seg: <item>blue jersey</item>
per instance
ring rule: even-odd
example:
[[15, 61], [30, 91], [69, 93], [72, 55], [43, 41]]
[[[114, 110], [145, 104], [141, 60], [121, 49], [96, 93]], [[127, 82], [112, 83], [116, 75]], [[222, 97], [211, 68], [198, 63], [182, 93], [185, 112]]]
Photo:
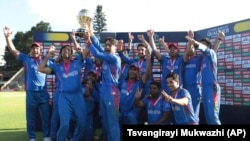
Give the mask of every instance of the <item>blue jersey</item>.
[[135, 94], [137, 90], [142, 88], [143, 82], [139, 80], [140, 81], [135, 81], [131, 89], [128, 89], [128, 81], [124, 80], [123, 82], [122, 80], [121, 89], [120, 87], [121, 92], [120, 95], [119, 110], [120, 112], [126, 114], [131, 111], [135, 108], [134, 101], [135, 103]]
[[95, 36], [91, 36], [91, 39], [92, 43], [89, 48], [90, 52], [92, 53], [94, 57], [99, 59], [103, 61], [102, 66], [102, 80], [100, 91], [100, 111], [102, 118], [102, 125], [104, 134], [106, 135], [109, 140], [120, 140], [120, 132], [118, 119], [119, 109], [119, 99], [120, 91], [118, 86], [119, 80], [119, 76], [121, 69], [121, 62], [120, 58], [117, 54], [113, 54], [105, 53], [103, 48], [99, 42], [99, 41]]
[[210, 85], [213, 84], [217, 83], [217, 57], [216, 53], [213, 49], [209, 49], [209, 48], [202, 44], [200, 44], [198, 49], [202, 51], [203, 52], [202, 65], [202, 83], [203, 85], [210, 84]]
[[119, 81], [121, 82], [127, 78], [128, 77], [129, 69], [129, 65], [127, 64], [123, 64], [121, 67], [121, 69]]
[[[124, 62], [129, 65], [134, 65], [139, 68], [140, 74], [142, 76], [146, 73], [147, 59], [145, 58], [142, 60], [137, 59], [133, 58], [129, 58], [125, 56], [124, 55], [123, 53], [119, 52], [119, 55]], [[145, 85], [144, 89], [143, 87], [142, 95], [145, 95], [150, 93], [150, 83], [151, 83], [153, 79], [153, 75], [151, 74], [146, 84]], [[154, 62], [154, 59], [153, 54], [152, 52], [151, 60], [151, 64], [155, 63]]]
[[95, 57], [100, 59], [104, 61], [102, 65], [102, 85], [101, 90], [102, 92], [106, 91], [110, 88], [114, 86], [118, 88], [119, 76], [121, 69], [121, 61], [119, 56], [115, 54], [109, 54], [101, 52], [99, 52], [92, 44], [89, 49], [90, 49], [90, 51]]
[[[57, 74], [56, 76], [54, 71], [52, 71], [51, 75], [55, 75], [54, 81], [55, 85], [55, 93], [54, 94], [61, 92], [58, 90], [60, 90], [59, 86], [60, 88], [60, 83], [58, 82], [60, 82], [57, 77]], [[51, 63], [55, 63], [55, 59], [49, 59], [47, 63], [48, 67]]]
[[192, 103], [191, 96], [189, 92], [185, 89], [181, 88], [180, 87], [176, 94], [172, 94], [171, 92], [171, 96], [176, 99], [180, 99], [184, 97], [187, 97], [188, 99], [188, 104], [185, 106], [181, 106], [177, 104], [173, 103], [171, 103], [172, 110], [174, 115], [175, 123], [176, 124], [198, 124], [197, 121], [193, 108]]
[[82, 63], [83, 61], [81, 57], [78, 57], [70, 61], [70, 65], [69, 70], [67, 73], [62, 62], [58, 63], [50, 63], [48, 67], [49, 67], [55, 72], [57, 79], [58, 80], [60, 85], [58, 89], [57, 90], [64, 93], [68, 93], [81, 92], [81, 75]]
[[166, 76], [172, 71], [179, 75], [179, 83], [181, 87], [183, 82], [183, 77], [184, 63], [183, 56], [181, 55], [178, 56], [175, 60], [171, 61], [170, 57], [165, 55], [163, 55], [161, 56], [161, 60], [160, 62], [162, 66], [162, 74], [161, 81], [162, 89], [166, 91], [168, 93], [170, 92], [169, 88], [167, 86], [166, 80]]
[[84, 69], [84, 76], [83, 80], [86, 80], [87, 76], [88, 73], [92, 71], [95, 72], [98, 78], [101, 77], [101, 67], [97, 67], [94, 61], [94, 60], [89, 57], [86, 57], [84, 67], [85, 71]]
[[197, 85], [198, 82], [199, 84], [201, 80], [199, 79], [201, 78], [200, 75], [201, 65], [202, 55], [197, 55], [193, 57], [189, 60], [189, 61], [185, 63], [184, 69], [183, 84], [185, 88], [185, 85]]
[[[162, 118], [164, 112], [171, 111], [171, 107], [169, 103], [170, 102], [166, 102], [161, 95], [156, 99], [158, 100], [153, 101], [152, 99], [144, 98], [142, 100], [144, 104], [145, 106], [146, 104], [147, 110], [148, 120], [149, 124], [152, 124], [156, 122]], [[165, 123], [161, 123], [163, 124], [167, 124], [167, 122]]]
[[37, 69], [40, 64], [42, 60], [38, 59], [39, 60], [34, 59], [28, 55], [25, 54], [20, 52], [19, 57], [18, 55], [18, 60], [22, 62], [24, 66], [25, 75], [24, 78], [25, 86], [25, 90], [38, 91], [46, 91], [47, 89], [47, 82], [46, 84], [47, 79], [46, 74], [39, 72]]
[[93, 93], [92, 93], [87, 96], [85, 94], [87, 90], [86, 85], [82, 85], [82, 91], [84, 99], [86, 103], [87, 114], [89, 115], [93, 115], [94, 109], [94, 102]]

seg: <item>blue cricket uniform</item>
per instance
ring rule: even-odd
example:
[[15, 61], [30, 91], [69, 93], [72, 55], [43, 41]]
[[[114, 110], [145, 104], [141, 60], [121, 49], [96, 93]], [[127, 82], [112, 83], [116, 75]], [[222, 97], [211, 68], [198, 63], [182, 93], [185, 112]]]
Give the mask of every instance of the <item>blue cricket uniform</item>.
[[161, 55], [161, 59], [160, 62], [162, 66], [162, 70], [161, 85], [163, 90], [168, 93], [170, 92], [169, 88], [167, 86], [166, 80], [166, 76], [172, 71], [179, 75], [179, 83], [181, 87], [183, 84], [183, 76], [184, 64], [184, 60], [182, 55], [179, 55], [176, 59], [171, 61], [171, 58], [170, 57], [165, 55]]
[[[161, 94], [154, 102], [152, 99], [147, 98], [143, 98], [142, 101], [145, 106], [146, 106], [147, 110], [148, 122], [149, 124], [153, 124], [160, 120], [163, 115], [164, 112], [171, 111], [171, 107], [168, 101], [167, 103], [163, 98]], [[163, 125], [170, 124], [167, 122], [163, 123], [161, 124]]]
[[187, 97], [188, 99], [188, 104], [185, 106], [181, 106], [177, 104], [173, 103], [171, 103], [171, 107], [173, 112], [174, 120], [174, 124], [181, 125], [198, 125], [198, 122], [195, 114], [193, 109], [191, 96], [189, 92], [185, 89], [181, 88], [179, 88], [176, 94], [171, 93], [170, 95], [174, 98], [176, 99], [180, 99], [184, 97]]
[[[129, 58], [125, 56], [122, 52], [119, 52], [119, 56], [120, 56], [122, 61], [123, 61], [130, 66], [130, 65], [134, 65], [139, 68], [140, 74], [142, 77], [145, 74], [146, 70], [147, 63], [147, 59], [145, 57], [143, 60], [135, 58]], [[152, 73], [147, 81], [147, 83], [143, 86], [142, 91], [142, 99], [146, 95], [150, 93], [150, 84], [153, 80], [153, 75]], [[146, 110], [145, 108], [141, 108], [140, 110], [139, 119], [139, 123], [141, 123], [141, 124], [145, 122], [146, 120], [147, 122]], [[154, 62], [153, 52], [151, 55], [151, 64], [155, 63]]]
[[52, 63], [47, 67], [50, 67], [55, 73], [60, 85], [58, 89], [60, 93], [59, 99], [58, 102], [58, 108], [60, 120], [60, 127], [57, 134], [57, 141], [65, 141], [69, 131], [71, 118], [74, 117], [74, 119], [73, 119], [76, 123], [76, 129], [74, 133], [73, 140], [79, 140], [83, 134], [86, 124], [86, 112], [87, 114], [85, 102], [82, 95], [81, 84], [81, 77], [82, 61], [83, 63], [82, 57], [78, 57], [70, 61], [70, 65], [69, 70], [67, 73], [64, 67], [63, 63]]
[[132, 86], [133, 87], [129, 88], [129, 84], [128, 80], [123, 80], [121, 83], [121, 85], [120, 90], [121, 90], [119, 106], [119, 115], [120, 123], [121, 127], [123, 124], [139, 124], [138, 121], [139, 108], [136, 108], [134, 102], [135, 104], [135, 95], [137, 90], [142, 88], [143, 86], [143, 82], [140, 80], [133, 82]]
[[187, 89], [191, 95], [193, 107], [194, 109], [194, 111], [198, 122], [199, 120], [200, 103], [201, 101], [201, 88], [200, 84], [201, 82], [200, 78], [201, 72], [200, 74], [201, 67], [201, 63], [202, 55], [197, 55], [189, 59], [189, 61], [185, 63], [184, 69], [183, 84], [183, 88]]
[[119, 141], [120, 139], [120, 132], [118, 115], [119, 109], [119, 99], [120, 91], [118, 87], [119, 79], [119, 74], [121, 70], [121, 61], [119, 56], [117, 55], [104, 53], [104, 49], [103, 48], [96, 37], [95, 36], [91, 36], [91, 40], [93, 44], [89, 47], [90, 52], [94, 55], [93, 56], [102, 60], [103, 60], [102, 69], [102, 82], [100, 90], [100, 109], [102, 122], [104, 133], [108, 141]]
[[92, 95], [93, 93], [89, 95], [88, 96], [84, 95], [86, 91], [86, 87], [87, 86], [83, 85], [82, 91], [84, 99], [86, 104], [87, 114], [87, 123], [83, 138], [84, 141], [92, 141], [94, 136], [94, 113], [95, 105], [93, 95]]
[[57, 79], [56, 77], [55, 79], [55, 84], [56, 84], [55, 88], [55, 92], [53, 96], [53, 106], [51, 120], [51, 127], [50, 134], [52, 139], [56, 139], [57, 129], [58, 131], [60, 119], [59, 118], [58, 105], [58, 101], [60, 93], [59, 90], [58, 91], [60, 85], [58, 80]]
[[[127, 64], [123, 64], [121, 67], [120, 78], [119, 79], [119, 83], [123, 82], [128, 76], [129, 70], [129, 65]], [[119, 84], [119, 88], [120, 86], [122, 84]]]
[[199, 45], [198, 49], [202, 51], [203, 52], [202, 65], [202, 101], [204, 109], [205, 116], [208, 124], [213, 124], [220, 125], [221, 123], [219, 118], [220, 104], [221, 91], [219, 83], [217, 81], [217, 57], [216, 53], [213, 49], [209, 49], [209, 48], [202, 44], [199, 44]]
[[47, 91], [47, 82], [46, 84], [47, 79], [46, 74], [38, 72], [38, 70], [37, 69], [42, 60], [38, 59], [38, 60], [34, 59], [28, 55], [25, 54], [20, 52], [20, 53], [17, 59], [22, 62], [24, 66], [24, 70], [25, 74], [24, 78], [26, 94], [26, 114], [27, 126], [27, 130], [29, 137], [29, 139], [35, 139], [36, 137], [35, 133], [36, 129], [35, 126], [36, 112], [38, 107], [39, 109], [42, 122], [43, 136], [46, 137], [50, 137], [50, 110], [49, 99], [50, 99], [49, 95]]
[[99, 81], [101, 77], [101, 71], [102, 73], [101, 67], [97, 67], [95, 64], [94, 60], [89, 57], [86, 57], [85, 62], [84, 68], [85, 68], [84, 72], [84, 76], [83, 80], [86, 80], [88, 73], [92, 71], [95, 72], [98, 78]]
[[[120, 56], [122, 61], [123, 61], [130, 66], [130, 65], [134, 65], [139, 68], [140, 74], [142, 76], [144, 75], [146, 71], [147, 59], [145, 58], [142, 60], [133, 58], [129, 58], [125, 56], [122, 52], [119, 52], [119, 56]], [[148, 94], [150, 93], [150, 83], [151, 83], [153, 79], [153, 75], [151, 75], [148, 80], [143, 89], [142, 93], [142, 97], [143, 97]], [[151, 60], [152, 65], [154, 61], [153, 52], [151, 58]]]

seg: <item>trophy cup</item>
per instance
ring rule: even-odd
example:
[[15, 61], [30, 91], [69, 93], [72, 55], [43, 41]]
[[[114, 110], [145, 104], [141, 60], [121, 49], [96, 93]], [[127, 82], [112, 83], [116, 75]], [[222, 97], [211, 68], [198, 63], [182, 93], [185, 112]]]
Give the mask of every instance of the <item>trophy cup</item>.
[[87, 29], [87, 24], [91, 22], [92, 22], [92, 18], [93, 16], [91, 12], [87, 9], [83, 9], [81, 10], [80, 10], [77, 17], [78, 23], [79, 23], [81, 27], [78, 29], [77, 28], [76, 35], [76, 36], [80, 37], [84, 37], [83, 36], [87, 31], [88, 27]]

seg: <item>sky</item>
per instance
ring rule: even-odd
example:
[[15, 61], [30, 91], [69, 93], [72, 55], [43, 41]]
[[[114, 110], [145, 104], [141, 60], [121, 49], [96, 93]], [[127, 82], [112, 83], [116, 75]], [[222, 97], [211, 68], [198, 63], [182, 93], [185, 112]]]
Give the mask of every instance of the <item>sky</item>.
[[[34, 26], [41, 21], [50, 23], [53, 31], [71, 31], [80, 27], [77, 21], [78, 12], [82, 9], [88, 9], [91, 11], [95, 12], [97, 5], [103, 5], [103, 11], [106, 15], [108, 32], [143, 32], [149, 29], [153, 29], [156, 31], [182, 31], [195, 30], [193, 31], [204, 29], [250, 18], [249, 5], [249, 0], [232, 0], [228, 1], [218, 0], [206, 0], [201, 1], [195, 0], [0, 0], [0, 28], [7, 26], [11, 28], [13, 32], [13, 39], [16, 32], [19, 31], [25, 32], [30, 30], [32, 26]], [[3, 33], [1, 30], [0, 39], [0, 48], [4, 48], [6, 44]]]

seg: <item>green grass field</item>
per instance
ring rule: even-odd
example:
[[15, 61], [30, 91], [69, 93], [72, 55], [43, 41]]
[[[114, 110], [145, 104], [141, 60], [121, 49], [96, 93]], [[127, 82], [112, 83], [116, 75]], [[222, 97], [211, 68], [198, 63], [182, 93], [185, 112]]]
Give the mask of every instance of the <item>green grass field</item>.
[[[26, 130], [26, 124], [25, 105], [25, 93], [24, 91], [16, 92], [1, 92], [0, 90], [0, 141], [28, 141], [28, 136]], [[43, 139], [42, 134], [41, 132], [37, 132], [37, 141], [42, 141]], [[100, 134], [100, 130], [99, 133], [97, 130], [97, 134]], [[103, 141], [101, 140], [94, 140], [97, 141]]]
[[[25, 108], [25, 92], [21, 91], [22, 92], [0, 92], [0, 141], [27, 141], [28, 137], [26, 131], [26, 127]], [[40, 132], [37, 132], [37, 141], [41, 140], [42, 141], [42, 136]]]

